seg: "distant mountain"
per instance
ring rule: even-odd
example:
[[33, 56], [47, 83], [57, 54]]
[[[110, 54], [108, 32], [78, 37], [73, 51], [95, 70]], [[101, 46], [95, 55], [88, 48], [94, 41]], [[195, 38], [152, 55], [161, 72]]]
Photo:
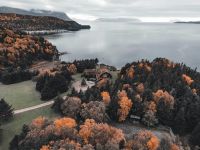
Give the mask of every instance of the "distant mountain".
[[138, 19], [134, 18], [100, 18], [95, 21], [98, 21], [111, 22], [142, 22]]
[[25, 10], [17, 8], [7, 7], [8, 6], [3, 6], [1, 7], [0, 8], [0, 13], [11, 13], [23, 15], [41, 16], [49, 16], [54, 17], [68, 21], [72, 21], [64, 12], [50, 11], [46, 10], [42, 10], [32, 9], [29, 11], [30, 10]]
[[191, 24], [200, 24], [200, 21], [177, 21], [173, 23], [178, 23]]

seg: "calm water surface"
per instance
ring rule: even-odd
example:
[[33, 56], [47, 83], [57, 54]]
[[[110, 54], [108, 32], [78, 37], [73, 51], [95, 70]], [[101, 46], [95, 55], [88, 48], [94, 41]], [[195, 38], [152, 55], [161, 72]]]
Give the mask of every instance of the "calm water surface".
[[89, 22], [85, 23], [91, 25], [91, 30], [83, 30], [76, 32], [69, 32], [45, 37], [50, 41], [61, 51], [66, 51], [70, 53], [70, 54], [64, 56], [60, 59], [67, 61], [73, 61], [74, 59], [95, 58], [97, 57], [101, 62], [118, 67], [122, 67], [128, 62], [130, 62], [142, 59], [147, 59], [152, 60], [158, 57], [163, 57], [168, 58], [176, 62], [184, 62], [189, 66], [193, 68], [198, 68], [199, 71], [200, 69], [200, 25], [190, 24], [150, 23], [142, 23], [120, 22], [103, 22], [98, 21], [94, 22]]

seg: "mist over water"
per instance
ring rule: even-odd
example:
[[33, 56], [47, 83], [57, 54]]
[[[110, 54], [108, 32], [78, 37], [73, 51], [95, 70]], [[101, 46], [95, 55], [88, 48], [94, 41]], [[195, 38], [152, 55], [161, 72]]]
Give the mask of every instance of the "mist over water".
[[95, 21], [91, 22], [84, 22], [84, 24], [91, 24], [91, 30], [83, 30], [76, 32], [68, 32], [66, 33], [48, 36], [46, 38], [55, 45], [57, 46], [58, 50], [62, 51], [66, 51], [70, 53], [70, 54], [64, 56], [60, 59], [67, 61], [73, 61], [74, 59], [97, 58], [103, 63], [115, 66], [119, 68], [123, 66], [127, 63], [143, 59], [153, 60], [157, 57], [164, 57], [172, 60], [176, 62], [182, 62], [193, 68], [198, 68], [200, 71], [200, 25], [194, 24], [184, 24], [162, 23], [144, 23], [122, 22], [108, 22]]

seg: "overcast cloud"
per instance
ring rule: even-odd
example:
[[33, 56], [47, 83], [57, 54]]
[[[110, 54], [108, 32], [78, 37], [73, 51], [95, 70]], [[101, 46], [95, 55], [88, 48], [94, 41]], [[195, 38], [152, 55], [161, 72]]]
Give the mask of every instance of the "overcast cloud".
[[106, 17], [106, 18], [115, 17], [172, 17], [200, 17], [200, 0], [0, 0], [0, 6], [7, 6], [26, 9], [46, 9], [50, 10], [63, 11], [73, 18], [80, 19], [91, 19]]

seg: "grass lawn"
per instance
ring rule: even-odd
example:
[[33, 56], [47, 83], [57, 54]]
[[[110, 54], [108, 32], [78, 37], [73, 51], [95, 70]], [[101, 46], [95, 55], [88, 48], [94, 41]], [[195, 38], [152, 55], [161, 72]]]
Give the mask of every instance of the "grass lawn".
[[15, 110], [40, 104], [45, 102], [40, 100], [40, 93], [35, 90], [35, 86], [36, 82], [32, 82], [31, 80], [29, 81], [27, 81], [19, 83], [8, 85], [6, 85], [0, 84], [0, 98], [5, 98], [5, 100], [15, 108]]
[[112, 76], [112, 83], [113, 81], [113, 84], [118, 77], [118, 73], [119, 75], [120, 71], [112, 71], [110, 72]]
[[8, 150], [9, 144], [10, 140], [11, 141], [15, 134], [19, 134], [21, 131], [23, 125], [25, 124], [29, 124], [33, 119], [38, 117], [39, 116], [44, 116], [49, 118], [52, 119], [59, 116], [58, 115], [57, 113], [56, 115], [50, 107], [52, 106], [48, 106], [46, 107], [40, 108], [35, 110], [26, 112], [18, 115], [14, 116], [13, 120], [10, 120], [9, 122], [2, 124], [1, 128], [3, 129], [2, 131], [3, 135], [2, 136], [2, 140], [0, 144], [0, 150]]
[[[28, 107], [34, 106], [45, 102], [40, 100], [40, 93], [35, 90], [35, 84], [37, 83], [30, 81], [26, 81], [20, 83], [8, 85], [4, 85], [0, 84], [0, 98], [6, 98], [4, 99], [16, 109], [14, 110], [22, 109]], [[49, 118], [52, 119], [59, 116], [59, 115], [54, 113], [52, 109], [50, 107], [52, 106], [48, 106], [34, 110], [22, 113], [22, 114], [15, 115], [13, 119], [8, 122], [2, 124], [1, 128], [2, 130], [2, 140], [0, 144], [0, 150], [8, 150], [9, 144], [9, 143], [14, 136], [15, 134], [19, 134], [21, 131], [23, 125], [25, 124], [29, 124], [33, 119], [38, 117], [39, 116], [44, 116]], [[81, 79], [81, 74], [77, 74], [73, 76], [73, 77], [76, 81]], [[117, 77], [117, 73], [119, 72], [111, 72], [111, 73], [113, 77], [113, 82]], [[62, 96], [66, 95], [70, 90], [69, 91], [62, 94], [60, 95]]]
[[72, 78], [75, 80], [73, 81], [77, 81], [81, 79], [82, 78], [81, 75], [83, 74], [80, 73], [76, 73], [78, 74], [72, 75]]

